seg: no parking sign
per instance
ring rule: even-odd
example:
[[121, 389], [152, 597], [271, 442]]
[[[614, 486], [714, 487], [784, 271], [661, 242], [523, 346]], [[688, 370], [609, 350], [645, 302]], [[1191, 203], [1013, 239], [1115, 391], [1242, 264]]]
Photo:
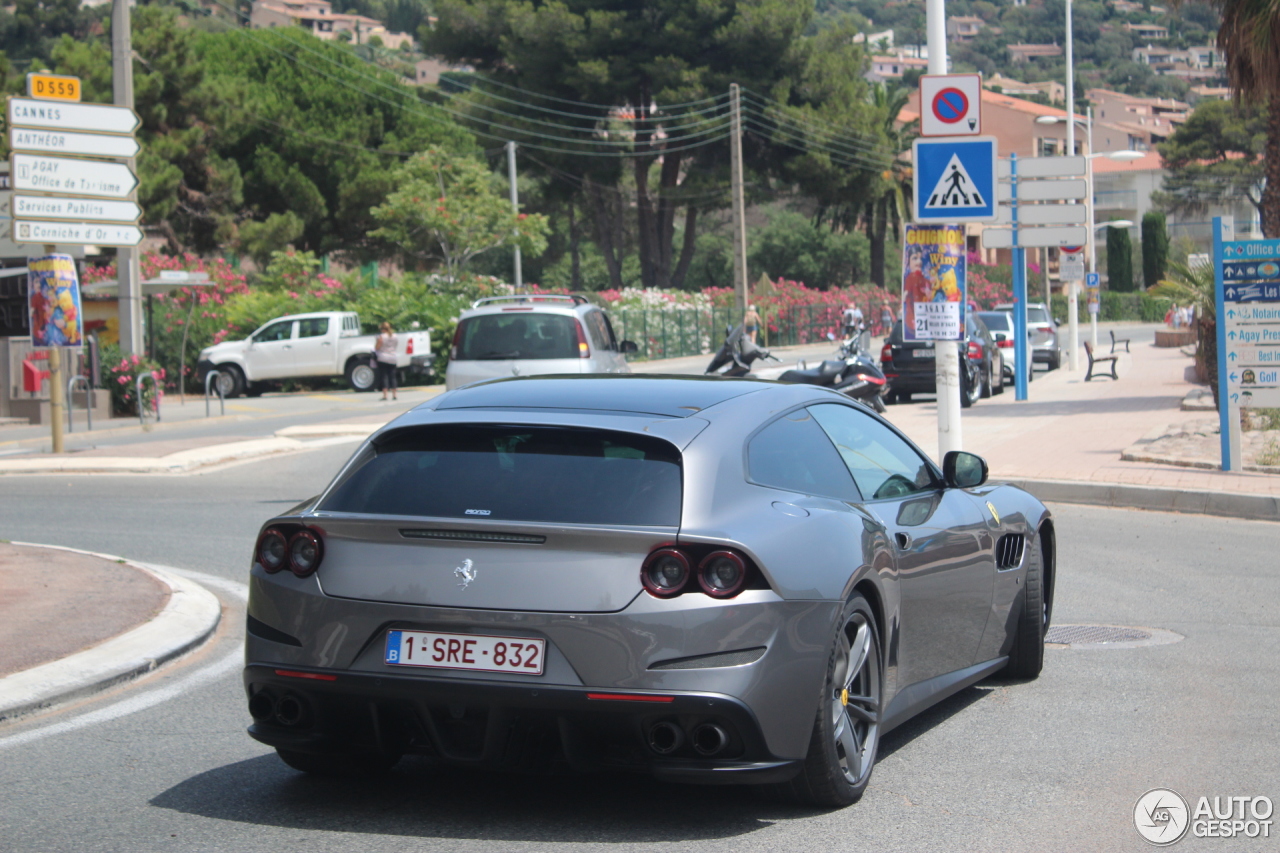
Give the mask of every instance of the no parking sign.
[[981, 136], [981, 100], [982, 90], [980, 74], [954, 74], [950, 75], [925, 75], [920, 78], [920, 100], [921, 122], [920, 132], [922, 136]]

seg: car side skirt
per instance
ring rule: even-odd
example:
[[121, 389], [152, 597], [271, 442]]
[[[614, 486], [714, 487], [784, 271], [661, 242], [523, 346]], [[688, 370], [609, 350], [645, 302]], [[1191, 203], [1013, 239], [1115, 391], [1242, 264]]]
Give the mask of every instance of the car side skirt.
[[949, 697], [1004, 667], [1008, 660], [1007, 655], [916, 683], [899, 691], [887, 708], [881, 723], [881, 733], [886, 733], [931, 706]]

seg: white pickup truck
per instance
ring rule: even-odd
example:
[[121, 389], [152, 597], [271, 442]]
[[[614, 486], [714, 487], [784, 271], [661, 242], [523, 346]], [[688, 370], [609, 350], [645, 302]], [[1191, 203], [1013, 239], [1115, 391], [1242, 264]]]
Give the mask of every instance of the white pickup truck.
[[[202, 384], [210, 370], [218, 370], [217, 384], [224, 397], [257, 396], [264, 390], [264, 383], [288, 379], [344, 376], [355, 391], [368, 391], [374, 388], [376, 374], [371, 362], [376, 335], [361, 335], [358, 315], [353, 312], [319, 312], [284, 316], [271, 320], [242, 341], [228, 341], [205, 348], [199, 355], [198, 370]], [[404, 368], [430, 365], [430, 331], [411, 332], [397, 331], [398, 344], [397, 367]]]

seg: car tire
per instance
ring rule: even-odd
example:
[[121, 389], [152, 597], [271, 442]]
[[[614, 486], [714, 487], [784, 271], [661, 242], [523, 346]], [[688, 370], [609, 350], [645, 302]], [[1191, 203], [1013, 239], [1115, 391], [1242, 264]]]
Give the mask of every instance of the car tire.
[[278, 748], [277, 753], [283, 762], [293, 769], [312, 775], [323, 776], [365, 776], [383, 773], [393, 768], [402, 756], [396, 753], [387, 754], [371, 753], [316, 754]]
[[1003, 362], [1002, 360], [1002, 365], [998, 375], [999, 375], [999, 380], [996, 384], [993, 393], [998, 395], [1004, 393], [1005, 387], [1005, 379]]
[[1045, 587], [1044, 562], [1040, 537], [1028, 537], [1024, 589], [1014, 635], [1014, 641], [1004, 673], [1013, 678], [1030, 680], [1037, 678], [1042, 670], [1045, 638], [1051, 613]]
[[981, 397], [985, 399], [989, 398], [995, 393], [994, 388], [994, 381], [992, 375], [992, 370], [989, 365], [984, 374], [984, 379], [983, 386], [981, 390]]
[[962, 408], [969, 408], [983, 396], [982, 391], [982, 381], [981, 374], [975, 377], [970, 377], [966, 374], [962, 374], [960, 400]]
[[246, 384], [244, 373], [239, 367], [233, 364], [222, 364], [215, 368], [220, 375], [214, 380], [221, 391], [223, 398], [232, 398], [237, 397], [244, 391]]
[[887, 412], [887, 408], [883, 396], [877, 393], [870, 398], [870, 405], [872, 409], [878, 413], [883, 414]]
[[367, 359], [353, 358], [348, 362], [345, 372], [345, 376], [348, 383], [353, 390], [360, 393], [373, 391], [376, 384], [376, 372]]
[[882, 714], [883, 660], [874, 613], [864, 597], [856, 593], [846, 605], [831, 644], [822, 692], [807, 755], [800, 773], [790, 781], [774, 786], [774, 792], [782, 799], [820, 808], [842, 808], [858, 801], [865, 790], [873, 768], [879, 743], [880, 721]]
[[1047, 363], [1050, 371], [1059, 369], [1061, 365], [1061, 350], [1053, 350]]
[[910, 403], [912, 400], [912, 392], [903, 391], [894, 392], [894, 398], [895, 402], [904, 403]]

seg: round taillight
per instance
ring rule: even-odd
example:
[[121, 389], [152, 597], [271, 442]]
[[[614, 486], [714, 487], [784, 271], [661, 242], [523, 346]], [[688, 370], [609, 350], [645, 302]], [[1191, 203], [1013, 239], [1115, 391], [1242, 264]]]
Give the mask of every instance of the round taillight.
[[642, 582], [646, 590], [657, 597], [668, 597], [678, 594], [687, 582], [691, 569], [688, 558], [681, 551], [671, 548], [663, 548], [651, 553], [642, 566]]
[[726, 550], [720, 550], [707, 555], [699, 564], [698, 581], [704, 592], [714, 597], [721, 598], [730, 597], [740, 592], [746, 582], [747, 570], [744, 560], [736, 553]]
[[288, 543], [283, 533], [277, 529], [271, 528], [264, 532], [260, 539], [256, 554], [259, 563], [267, 573], [274, 573], [284, 568], [289, 554]]
[[323, 556], [323, 549], [322, 540], [312, 532], [305, 530], [295, 533], [289, 543], [289, 557], [290, 567], [294, 574], [300, 577], [305, 577], [315, 571]]

